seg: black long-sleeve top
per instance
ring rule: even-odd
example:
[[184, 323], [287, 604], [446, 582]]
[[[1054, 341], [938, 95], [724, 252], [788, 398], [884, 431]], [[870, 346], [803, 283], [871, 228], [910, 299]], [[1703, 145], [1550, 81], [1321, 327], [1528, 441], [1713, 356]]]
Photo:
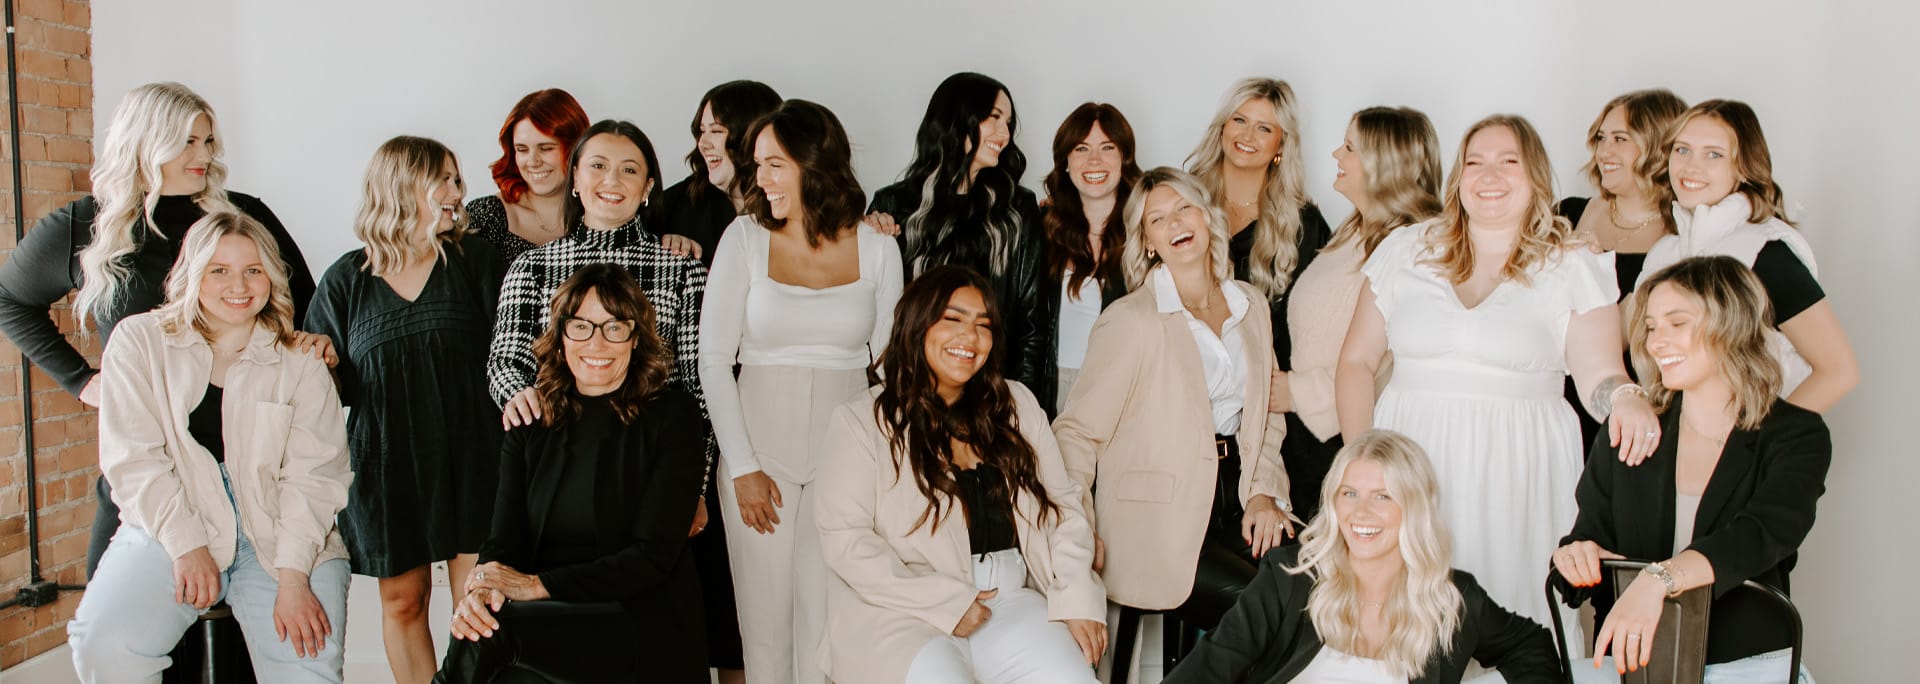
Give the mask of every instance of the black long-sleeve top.
[[[1811, 529], [1832, 457], [1831, 434], [1820, 415], [1777, 399], [1757, 430], [1733, 429], [1701, 495], [1689, 548], [1705, 556], [1714, 570], [1713, 602], [1709, 619], [1706, 663], [1722, 663], [1791, 646], [1789, 627], [1754, 603], [1723, 600], [1726, 593], [1749, 579], [1790, 594], [1788, 575], [1797, 562], [1797, 550]], [[1634, 560], [1659, 560], [1675, 555], [1677, 440], [1664, 439], [1651, 457], [1637, 467], [1623, 464], [1604, 433], [1596, 438], [1575, 496], [1580, 509], [1572, 532], [1561, 540], [1561, 545], [1584, 540]], [[1571, 604], [1592, 597], [1602, 620], [1613, 603], [1610, 587], [1575, 589], [1561, 580], [1558, 587]], [[1677, 394], [1661, 419], [1663, 435], [1679, 435], [1682, 394]]]
[[[75, 201], [38, 220], [0, 270], [0, 330], [50, 377], [76, 396], [98, 372], [66, 338], [51, 318], [50, 307], [83, 284], [79, 253], [92, 242], [98, 205], [92, 195]], [[121, 319], [159, 307], [165, 301], [165, 278], [178, 256], [188, 228], [206, 213], [189, 195], [161, 196], [152, 214], [161, 234], [157, 236], [143, 224], [136, 226], [135, 251], [128, 257], [130, 272], [115, 301], [109, 302], [93, 317], [103, 348]], [[231, 191], [227, 197], [239, 210], [263, 224], [274, 236], [287, 268], [296, 321], [302, 320], [316, 286], [307, 263], [287, 229], [259, 198]]]
[[[1297, 564], [1298, 547], [1285, 547], [1266, 553], [1258, 573], [1214, 631], [1209, 632], [1182, 663], [1162, 681], [1167, 684], [1247, 682], [1277, 683], [1290, 681], [1309, 666], [1324, 646], [1305, 608], [1314, 583], [1310, 576], [1289, 574], [1281, 567]], [[1455, 570], [1451, 579], [1462, 595], [1464, 615], [1446, 653], [1436, 653], [1412, 684], [1460, 683], [1470, 658], [1499, 671], [1506, 681], [1515, 684], [1557, 682], [1559, 672], [1557, 652], [1547, 629], [1496, 604], [1467, 572]]]
[[966, 244], [948, 244], [933, 253], [947, 256], [918, 264], [906, 241], [906, 222], [920, 206], [920, 191], [901, 181], [875, 192], [868, 212], [886, 212], [903, 230], [897, 239], [908, 262], [904, 264], [908, 281], [935, 265], [954, 265], [968, 268], [985, 277], [993, 289], [1003, 321], [997, 321], [1007, 351], [1002, 357], [1005, 377], [1023, 382], [1033, 392], [1043, 407], [1054, 407], [1057, 382], [1048, 366], [1054, 362], [1054, 344], [1049, 334], [1053, 327], [1046, 321], [1048, 307], [1044, 306], [1042, 228], [1037, 199], [1030, 189], [1018, 188], [1011, 203], [1019, 226], [1009, 237], [1008, 254], [1002, 269], [991, 268], [992, 252], [987, 233], [981, 226], [955, 229], [948, 239], [972, 241]]

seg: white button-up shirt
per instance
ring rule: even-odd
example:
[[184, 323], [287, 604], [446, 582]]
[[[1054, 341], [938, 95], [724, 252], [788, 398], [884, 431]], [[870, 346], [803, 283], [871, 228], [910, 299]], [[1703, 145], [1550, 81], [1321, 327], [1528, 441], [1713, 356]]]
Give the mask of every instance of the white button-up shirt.
[[1246, 391], [1245, 343], [1239, 325], [1246, 317], [1251, 301], [1239, 288], [1223, 284], [1220, 288], [1229, 309], [1229, 316], [1222, 326], [1221, 334], [1216, 336], [1208, 325], [1191, 314], [1183, 303], [1170, 271], [1162, 264], [1153, 271], [1157, 309], [1164, 314], [1178, 313], [1184, 317], [1197, 346], [1211, 403], [1211, 418], [1217, 435], [1232, 435], [1237, 433], [1241, 421]]

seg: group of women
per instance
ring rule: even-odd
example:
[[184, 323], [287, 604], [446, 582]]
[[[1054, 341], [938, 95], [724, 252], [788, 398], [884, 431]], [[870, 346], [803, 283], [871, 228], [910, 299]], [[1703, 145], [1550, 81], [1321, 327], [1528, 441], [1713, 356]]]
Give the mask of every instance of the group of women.
[[[275, 681], [339, 681], [348, 572], [379, 578], [384, 644], [397, 682], [624, 679], [806, 682], [1089, 682], [1108, 645], [1109, 601], [1207, 630], [1168, 681], [1460, 681], [1477, 661], [1514, 681], [1552, 680], [1561, 669], [1545, 631], [1548, 561], [1571, 599], [1600, 584], [1600, 558], [1662, 560], [1603, 607], [1590, 675], [1644, 666], [1665, 596], [1754, 579], [1785, 590], [1832, 455], [1822, 413], [1858, 382], [1849, 345], [1817, 281], [1811, 250], [1788, 219], [1758, 120], [1745, 104], [1642, 90], [1607, 103], [1590, 130], [1588, 176], [1600, 196], [1556, 201], [1545, 146], [1525, 118], [1497, 114], [1469, 127], [1445, 176], [1437, 131], [1416, 109], [1369, 107], [1348, 121], [1333, 185], [1356, 209], [1335, 230], [1307, 196], [1297, 98], [1286, 82], [1255, 77], [1235, 84], [1185, 167], [1140, 168], [1133, 127], [1111, 104], [1082, 104], [1057, 129], [1042, 198], [1025, 188], [1013, 96], [994, 78], [962, 72], [935, 88], [902, 179], [868, 197], [852, 171], [849, 136], [831, 110], [746, 80], [713, 87], [695, 110], [689, 178], [669, 188], [649, 137], [630, 122], [592, 119], [564, 90], [532, 92], [505, 119], [493, 195], [469, 201], [454, 152], [430, 139], [401, 135], [374, 151], [353, 231], [365, 246], [340, 257], [315, 285], [291, 236], [260, 200], [229, 191], [212, 107], [181, 84], [142, 85], [120, 103], [99, 154], [92, 195], [43, 218], [0, 271], [0, 328], [65, 387], [101, 410], [101, 500], [91, 583], [68, 633], [83, 681], [156, 681], [179, 634], [216, 601], [233, 608], [260, 674]], [[1785, 676], [1779, 635], [1733, 613], [1709, 634], [1710, 677]], [[438, 663], [428, 629], [429, 565], [449, 561], [456, 642]], [[63, 337], [48, 311], [75, 288], [74, 316], [107, 343], [98, 371]]]

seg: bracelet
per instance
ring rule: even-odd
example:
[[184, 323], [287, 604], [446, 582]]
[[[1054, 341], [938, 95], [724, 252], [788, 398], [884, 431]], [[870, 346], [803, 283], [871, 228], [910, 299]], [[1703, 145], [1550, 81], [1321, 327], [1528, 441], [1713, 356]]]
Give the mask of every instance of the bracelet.
[[1638, 384], [1629, 382], [1618, 385], [1611, 391], [1608, 397], [1610, 404], [1617, 405], [1619, 395], [1623, 390], [1631, 392], [1643, 400], [1649, 400], [1649, 394]]

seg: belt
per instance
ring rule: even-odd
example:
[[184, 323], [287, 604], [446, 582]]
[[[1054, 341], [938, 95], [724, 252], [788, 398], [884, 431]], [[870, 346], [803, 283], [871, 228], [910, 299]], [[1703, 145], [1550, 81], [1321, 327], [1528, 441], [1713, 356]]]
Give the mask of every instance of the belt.
[[1239, 456], [1239, 448], [1237, 442], [1237, 437], [1233, 435], [1216, 435], [1215, 440], [1216, 457], [1220, 460], [1224, 460]]

